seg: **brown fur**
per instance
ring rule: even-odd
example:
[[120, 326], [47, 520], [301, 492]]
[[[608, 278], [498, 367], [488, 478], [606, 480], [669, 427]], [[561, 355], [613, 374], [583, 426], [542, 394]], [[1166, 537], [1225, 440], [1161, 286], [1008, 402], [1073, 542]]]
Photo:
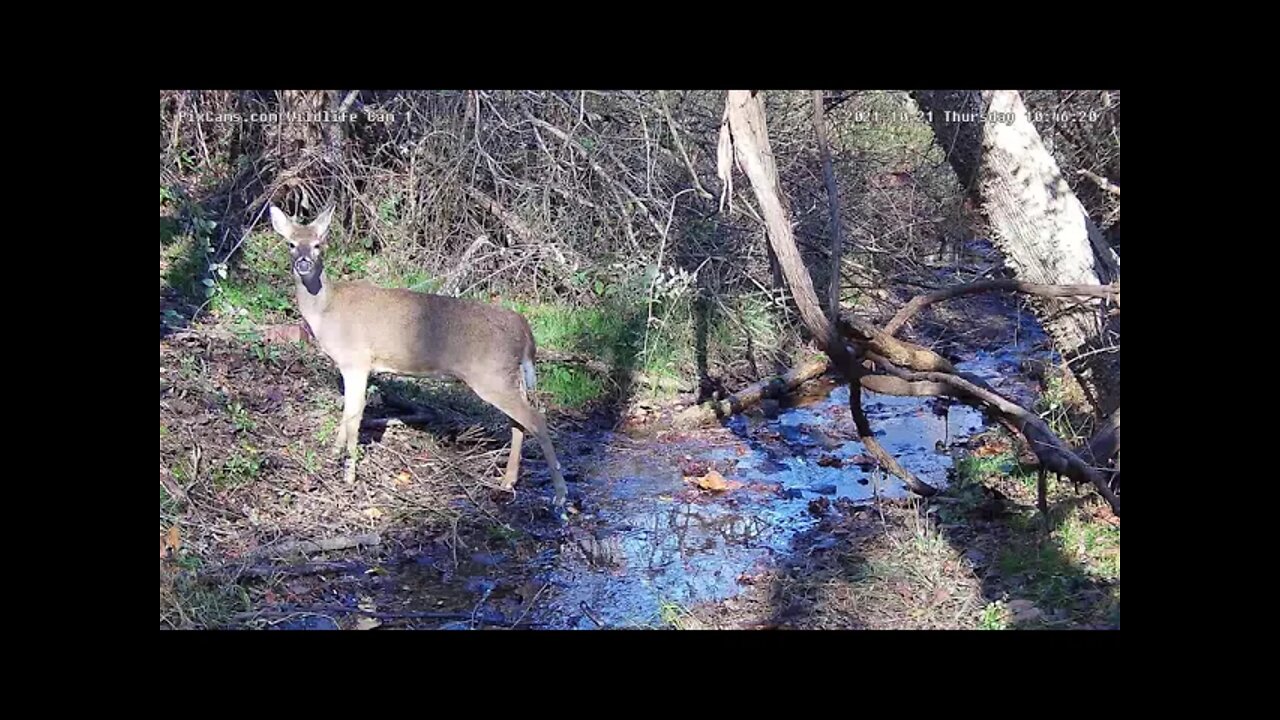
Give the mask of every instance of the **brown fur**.
[[382, 288], [364, 281], [342, 282], [324, 277], [322, 252], [332, 210], [325, 210], [310, 225], [295, 224], [275, 207], [270, 208], [274, 228], [290, 243], [298, 306], [318, 344], [342, 372], [345, 387], [343, 416], [334, 450], [352, 456], [346, 477], [354, 481], [354, 456], [369, 373], [386, 372], [415, 377], [449, 377], [463, 381], [483, 399], [512, 418], [512, 448], [502, 486], [510, 490], [516, 482], [524, 431], [535, 435], [549, 463], [558, 506], [564, 505], [566, 491], [543, 416], [530, 403], [526, 378], [532, 380], [536, 346], [526, 318], [505, 308], [473, 301], [400, 289]]

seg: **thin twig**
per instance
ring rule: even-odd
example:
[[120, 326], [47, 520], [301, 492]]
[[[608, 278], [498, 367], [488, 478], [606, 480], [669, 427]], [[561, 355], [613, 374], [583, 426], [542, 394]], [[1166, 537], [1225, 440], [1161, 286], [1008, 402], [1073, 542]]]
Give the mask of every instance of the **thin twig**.
[[672, 197], [666, 224], [661, 230], [661, 239], [655, 274], [649, 288], [647, 308], [647, 317], [643, 347], [641, 358], [648, 358], [649, 334], [653, 321], [653, 306], [655, 299], [655, 289], [662, 272], [662, 263], [664, 259], [669, 230], [673, 219], [677, 201], [683, 194], [693, 191], [690, 187], [678, 192]]

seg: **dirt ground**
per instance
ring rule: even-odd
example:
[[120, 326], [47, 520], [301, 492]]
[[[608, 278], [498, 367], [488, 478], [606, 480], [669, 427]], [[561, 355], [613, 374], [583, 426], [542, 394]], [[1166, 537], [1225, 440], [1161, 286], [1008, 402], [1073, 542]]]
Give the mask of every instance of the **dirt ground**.
[[[161, 628], [536, 628], [556, 558], [581, 543], [581, 535], [554, 525], [545, 506], [546, 472], [540, 454], [525, 453], [525, 472], [514, 496], [496, 489], [510, 436], [506, 420], [458, 387], [443, 387], [429, 398], [439, 417], [427, 426], [392, 425], [365, 431], [358, 481], [343, 483], [341, 464], [327, 455], [341, 403], [339, 376], [315, 348], [302, 342], [214, 336], [195, 329], [160, 340]], [[990, 472], [954, 484], [941, 498], [860, 505], [815, 501], [810, 508], [819, 524], [798, 537], [784, 562], [737, 578], [742, 592], [726, 600], [670, 609], [656, 628], [1119, 628], [1119, 523], [1093, 495], [1056, 484], [1052, 487], [1053, 529], [1047, 536], [1034, 509], [1034, 490], [1013, 472]], [[552, 410], [548, 416], [557, 433], [590, 431], [597, 418]], [[1008, 449], [1008, 440], [992, 432], [969, 445], [975, 459]], [[396, 412], [375, 396], [367, 412], [367, 425]], [[586, 442], [562, 448], [565, 464], [593, 449]]]

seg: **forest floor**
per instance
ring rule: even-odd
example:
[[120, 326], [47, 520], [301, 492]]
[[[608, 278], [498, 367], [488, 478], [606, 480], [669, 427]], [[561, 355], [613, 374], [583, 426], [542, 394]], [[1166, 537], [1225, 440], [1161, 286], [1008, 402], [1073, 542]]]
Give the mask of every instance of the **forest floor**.
[[[461, 386], [374, 377], [356, 482], [344, 483], [341, 463], [327, 455], [342, 402], [338, 374], [316, 346], [280, 327], [248, 332], [213, 323], [166, 331], [163, 293], [160, 356], [160, 619], [162, 628], [952, 628], [1119, 628], [1119, 521], [1093, 493], [1051, 480], [1049, 531], [1035, 509], [1035, 479], [1015, 441], [970, 410], [953, 408], [936, 454], [927, 442], [943, 421], [925, 405], [868, 401], [869, 413], [900, 441], [898, 451], [947, 489], [928, 501], [900, 494], [857, 453], [834, 382], [817, 380], [779, 409], [697, 432], [674, 432], [665, 421], [675, 406], [649, 403], [563, 407], [542, 398], [571, 490], [573, 513], [563, 528], [547, 512], [550, 489], [542, 454], [529, 442], [515, 494], [496, 489], [510, 436], [508, 421]], [[949, 347], [998, 373], [1017, 374], [1018, 366], [993, 361], [1019, 328], [994, 316], [987, 329]], [[410, 426], [378, 421], [402, 414], [407, 403], [432, 410], [433, 421]], [[988, 312], [990, 303], [974, 302], [969, 311]]]

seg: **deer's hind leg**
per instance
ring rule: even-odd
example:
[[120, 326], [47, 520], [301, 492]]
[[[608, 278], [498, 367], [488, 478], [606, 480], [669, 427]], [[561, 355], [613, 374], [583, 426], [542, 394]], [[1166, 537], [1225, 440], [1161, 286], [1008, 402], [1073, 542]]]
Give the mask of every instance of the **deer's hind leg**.
[[507, 464], [503, 482], [501, 486], [503, 490], [512, 490], [517, 480], [519, 470], [524, 434], [520, 426], [512, 422], [512, 435], [510, 455]]
[[504, 483], [507, 489], [514, 487], [520, 463], [520, 453], [525, 433], [532, 434], [537, 440], [548, 463], [555, 492], [554, 504], [558, 507], [565, 506], [567, 490], [543, 415], [530, 405], [514, 374], [509, 377], [467, 379], [468, 384], [480, 398], [503, 412], [515, 423], [512, 429], [512, 453], [508, 460]]

